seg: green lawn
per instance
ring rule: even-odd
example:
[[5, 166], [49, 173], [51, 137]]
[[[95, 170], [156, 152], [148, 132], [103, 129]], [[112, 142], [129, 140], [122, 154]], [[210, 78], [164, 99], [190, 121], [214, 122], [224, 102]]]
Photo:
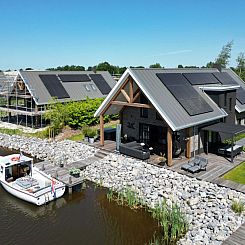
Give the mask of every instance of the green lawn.
[[230, 171], [223, 176], [223, 178], [229, 180], [240, 183], [241, 184], [245, 184], [245, 162], [242, 163], [235, 168]]
[[72, 136], [68, 138], [67, 139], [75, 141], [81, 141], [85, 138], [84, 137], [83, 133], [79, 133], [81, 134], [77, 134]]

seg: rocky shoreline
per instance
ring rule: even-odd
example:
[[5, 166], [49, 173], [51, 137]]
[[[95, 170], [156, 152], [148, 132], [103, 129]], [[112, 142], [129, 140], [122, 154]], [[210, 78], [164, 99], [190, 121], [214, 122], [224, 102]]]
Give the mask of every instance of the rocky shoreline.
[[0, 146], [5, 147], [10, 149], [19, 150], [23, 152], [41, 160], [45, 160], [49, 161], [53, 163], [58, 163], [62, 162], [68, 164], [72, 162], [85, 159], [94, 155], [97, 150], [93, 147], [83, 144], [79, 143], [69, 140], [59, 141], [61, 142], [45, 140], [33, 137], [32, 138], [16, 135], [0, 134]]
[[222, 188], [214, 184], [188, 177], [166, 169], [153, 166], [139, 160], [115, 154], [110, 154], [109, 156], [88, 166], [85, 171], [85, 175], [88, 180], [101, 184], [105, 187], [111, 188], [116, 191], [119, 191], [126, 187], [128, 187], [136, 192], [142, 198], [146, 201], [147, 205], [151, 207], [160, 202], [165, 198], [168, 204], [174, 202], [178, 204], [187, 216], [190, 225], [190, 229], [184, 238], [179, 241], [179, 244], [220, 244], [238, 228], [245, 220], [244, 216], [236, 215], [231, 209], [232, 200], [241, 200], [245, 203], [245, 195], [239, 192], [226, 188]]
[[[168, 205], [175, 201], [187, 216], [190, 226], [189, 230], [185, 237], [179, 241], [179, 244], [220, 244], [238, 228], [245, 220], [244, 216], [240, 216], [234, 213], [231, 209], [232, 200], [242, 200], [245, 204], [245, 195], [239, 192], [226, 188], [220, 187], [214, 184], [188, 177], [166, 169], [150, 165], [140, 160], [135, 159], [115, 154], [110, 154], [105, 158], [95, 162], [88, 166], [83, 173], [86, 179], [101, 184], [105, 187], [119, 191], [128, 186], [144, 199], [148, 206], [152, 207], [166, 198]], [[37, 158], [57, 163], [65, 160], [67, 164], [80, 159], [85, 159], [94, 155], [97, 150], [87, 145], [67, 140], [59, 142], [24, 137], [22, 136], [0, 134], [0, 145], [11, 149], [20, 150]]]

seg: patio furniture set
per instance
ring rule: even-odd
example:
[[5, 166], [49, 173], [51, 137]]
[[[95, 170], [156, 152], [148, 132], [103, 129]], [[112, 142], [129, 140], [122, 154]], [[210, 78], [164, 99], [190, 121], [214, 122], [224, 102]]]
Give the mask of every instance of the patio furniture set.
[[193, 174], [203, 170], [206, 170], [206, 168], [208, 164], [208, 159], [203, 157], [197, 156], [194, 157], [194, 158], [187, 163], [182, 166], [181, 169], [189, 172]]

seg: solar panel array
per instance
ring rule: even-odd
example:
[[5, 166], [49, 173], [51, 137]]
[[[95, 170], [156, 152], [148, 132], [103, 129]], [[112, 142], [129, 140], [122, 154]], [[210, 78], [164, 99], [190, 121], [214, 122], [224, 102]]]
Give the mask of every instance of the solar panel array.
[[51, 97], [57, 97], [59, 99], [70, 98], [69, 94], [68, 94], [60, 81], [56, 75], [39, 75], [39, 76], [42, 81], [44, 85], [47, 89]]
[[89, 82], [91, 80], [87, 74], [60, 74], [58, 75], [62, 81], [63, 82]]
[[89, 74], [90, 78], [94, 81], [95, 85], [96, 85], [103, 95], [107, 95], [111, 90], [111, 88], [101, 74]]
[[203, 73], [197, 72], [199, 73], [182, 73], [192, 85], [200, 85], [213, 84], [217, 84], [220, 82], [216, 78], [212, 73]]
[[191, 85], [185, 77], [180, 73], [157, 73], [156, 75], [172, 94], [175, 98], [180, 104], [187, 112], [190, 116], [193, 116], [205, 113], [211, 112], [214, 110], [209, 105], [198, 93]]
[[221, 83], [224, 85], [238, 85], [236, 81], [226, 72], [214, 72], [213, 74], [219, 81]]

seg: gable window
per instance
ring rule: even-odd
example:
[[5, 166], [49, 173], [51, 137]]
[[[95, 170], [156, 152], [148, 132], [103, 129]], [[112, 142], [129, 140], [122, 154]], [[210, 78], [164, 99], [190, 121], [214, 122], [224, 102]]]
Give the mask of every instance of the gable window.
[[84, 85], [84, 86], [86, 90], [86, 91], [90, 91], [90, 89], [89, 85]]
[[[146, 108], [140, 108], [140, 117], [144, 118], [148, 118], [148, 109]], [[144, 104], [148, 104], [148, 102], [147, 98], [143, 95], [141, 93], [140, 99], [140, 103]]]
[[90, 84], [90, 85], [93, 91], [94, 90], [95, 92], [96, 88], [94, 84]]

